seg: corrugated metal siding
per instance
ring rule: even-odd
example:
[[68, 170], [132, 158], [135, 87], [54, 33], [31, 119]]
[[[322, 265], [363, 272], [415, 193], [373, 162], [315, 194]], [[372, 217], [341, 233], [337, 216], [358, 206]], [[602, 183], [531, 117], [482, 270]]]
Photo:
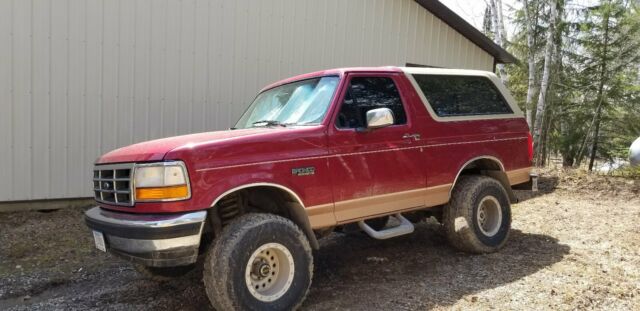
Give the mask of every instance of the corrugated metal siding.
[[0, 146], [1, 177], [0, 182], [0, 201], [61, 198], [90, 196], [90, 178], [92, 163], [100, 154], [124, 145], [159, 137], [226, 128], [234, 122], [263, 85], [296, 74], [334, 67], [351, 66], [402, 65], [408, 62], [436, 66], [492, 70], [492, 57], [411, 0], [333, 0], [325, 1], [277, 0], [273, 1], [137, 0], [0, 0]]

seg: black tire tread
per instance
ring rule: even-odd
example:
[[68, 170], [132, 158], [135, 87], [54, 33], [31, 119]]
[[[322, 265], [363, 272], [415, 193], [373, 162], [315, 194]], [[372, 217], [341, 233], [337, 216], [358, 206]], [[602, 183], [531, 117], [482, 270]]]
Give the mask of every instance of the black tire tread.
[[[483, 243], [478, 239], [474, 230], [469, 226], [473, 224], [473, 212], [474, 206], [469, 202], [474, 202], [480, 191], [485, 187], [496, 186], [502, 190], [503, 194], [508, 202], [508, 196], [502, 185], [496, 179], [481, 175], [461, 175], [454, 187], [451, 199], [444, 208], [443, 217], [443, 223], [447, 237], [451, 245], [460, 250], [466, 252], [479, 254], [494, 252], [502, 248], [508, 239], [510, 233], [496, 246], [489, 246]], [[456, 232], [455, 223], [457, 218], [462, 217], [467, 221], [467, 226]]]
[[[229, 294], [228, 296], [230, 283], [228, 279], [231, 274], [230, 260], [226, 260], [231, 256], [233, 250], [240, 242], [244, 233], [251, 229], [269, 222], [276, 222], [289, 227], [295, 231], [298, 238], [308, 256], [312, 258], [312, 253], [310, 245], [304, 233], [290, 220], [273, 214], [257, 213], [249, 213], [238, 217], [231, 221], [222, 231], [219, 237], [215, 239], [205, 260], [203, 278], [207, 295], [213, 307], [217, 310], [238, 310], [239, 308]], [[309, 285], [305, 291], [299, 302], [293, 309], [298, 309], [304, 300], [309, 291]], [[313, 261], [311, 258], [309, 268], [309, 275], [311, 280], [313, 272]], [[217, 265], [211, 265], [212, 261], [218, 263]], [[223, 260], [214, 260], [215, 258]]]

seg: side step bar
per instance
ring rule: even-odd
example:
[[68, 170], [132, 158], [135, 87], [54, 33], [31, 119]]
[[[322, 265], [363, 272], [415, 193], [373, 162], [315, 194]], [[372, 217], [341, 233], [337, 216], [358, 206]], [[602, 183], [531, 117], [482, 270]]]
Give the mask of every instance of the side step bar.
[[401, 222], [396, 226], [378, 231], [373, 229], [363, 221], [358, 222], [359, 227], [364, 231], [370, 236], [376, 239], [387, 239], [411, 233], [414, 231], [414, 225], [408, 220], [399, 213], [392, 216]]

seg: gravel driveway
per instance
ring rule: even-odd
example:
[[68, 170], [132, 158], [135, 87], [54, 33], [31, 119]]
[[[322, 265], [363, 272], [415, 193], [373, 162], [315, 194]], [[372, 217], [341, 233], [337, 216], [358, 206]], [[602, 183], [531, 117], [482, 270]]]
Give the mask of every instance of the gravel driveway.
[[[385, 241], [374, 240], [362, 234], [334, 234], [321, 241], [321, 248], [315, 255], [314, 280], [303, 310], [358, 310], [493, 309], [640, 309], [640, 181], [598, 177], [573, 172], [569, 173], [547, 172], [542, 184], [540, 194], [530, 199], [525, 193], [517, 193], [523, 201], [513, 206], [513, 229], [510, 240], [502, 251], [494, 254], [474, 256], [458, 252], [450, 248], [435, 222], [419, 223], [414, 234]], [[197, 273], [171, 283], [160, 284], [145, 280], [126, 262], [94, 250], [92, 238], [82, 221], [83, 209], [65, 209], [52, 212], [24, 212], [0, 214], [0, 310], [100, 309], [123, 310], [206, 310], [210, 308]]]

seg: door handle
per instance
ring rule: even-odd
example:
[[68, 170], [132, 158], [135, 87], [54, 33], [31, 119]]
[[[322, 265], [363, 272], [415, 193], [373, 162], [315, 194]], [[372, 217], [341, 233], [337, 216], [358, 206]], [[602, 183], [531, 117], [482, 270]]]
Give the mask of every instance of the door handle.
[[401, 137], [404, 139], [414, 139], [412, 140], [416, 141], [420, 140], [421, 136], [420, 134], [415, 133], [413, 134], [405, 134]]

